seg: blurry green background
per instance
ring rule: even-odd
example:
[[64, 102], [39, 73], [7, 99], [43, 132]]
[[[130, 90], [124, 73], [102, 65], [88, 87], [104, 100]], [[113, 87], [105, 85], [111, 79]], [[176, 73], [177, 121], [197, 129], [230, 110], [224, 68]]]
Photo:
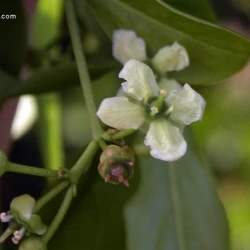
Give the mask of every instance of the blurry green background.
[[[195, 88], [208, 101], [203, 121], [195, 124], [192, 127], [199, 148], [208, 164], [213, 171], [221, 198], [226, 210], [230, 226], [232, 246], [232, 250], [250, 250], [250, 239], [249, 235], [250, 229], [250, 63], [246, 68], [230, 79], [217, 86]], [[63, 165], [75, 156], [75, 152], [79, 152], [84, 145], [90, 140], [89, 125], [87, 121], [86, 109], [82, 97], [81, 89], [77, 87], [58, 94], [43, 95], [36, 99], [39, 115], [39, 119], [29, 134], [35, 135], [39, 134], [39, 148], [42, 156], [49, 153], [51, 157], [42, 157], [44, 166], [56, 169]], [[250, 0], [210, 0], [218, 17], [220, 24], [250, 38]], [[94, 62], [102, 63], [104, 56], [111, 55], [111, 44], [99, 29], [84, 20], [80, 21], [86, 24], [82, 28], [86, 34], [83, 44], [89, 63]], [[54, 8], [59, 11], [54, 13], [51, 19], [52, 25], [43, 29], [38, 28], [44, 20], [37, 18], [34, 22], [37, 27], [32, 29], [37, 32], [31, 36], [37, 39], [31, 39], [32, 48], [38, 48], [47, 42], [46, 35], [48, 40], [55, 39], [49, 35], [63, 29], [63, 14], [61, 8]], [[68, 42], [66, 38], [59, 50], [52, 46], [49, 50], [51, 62], [59, 60], [68, 60], [62, 54], [72, 55], [72, 51], [64, 51], [64, 46]], [[115, 74], [111, 74], [101, 81], [109, 82], [115, 79]], [[19, 137], [16, 144], [28, 137]], [[64, 37], [63, 31], [55, 35]], [[101, 100], [101, 96], [96, 96], [98, 104]], [[46, 6], [39, 7], [46, 13]], [[56, 6], [62, 1], [53, 1]], [[49, 62], [44, 61], [43, 68]], [[119, 80], [116, 78], [118, 91]], [[15, 143], [12, 149], [14, 155]], [[115, 88], [111, 92], [116, 93]], [[66, 157], [63, 156], [66, 151]], [[113, 84], [110, 88], [114, 88]]]

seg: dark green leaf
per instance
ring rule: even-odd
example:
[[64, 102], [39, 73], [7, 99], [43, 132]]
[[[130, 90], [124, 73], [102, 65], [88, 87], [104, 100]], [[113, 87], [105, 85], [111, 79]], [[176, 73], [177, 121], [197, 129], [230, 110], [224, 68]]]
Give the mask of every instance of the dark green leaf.
[[18, 0], [13, 1], [0, 1], [0, 6], [1, 14], [8, 15], [15, 15], [17, 19], [13, 19], [14, 17], [9, 16], [9, 19], [0, 19], [0, 35], [1, 33], [0, 40], [0, 68], [12, 75], [16, 75], [18, 74], [23, 63], [25, 58], [26, 53], [27, 37], [27, 30], [25, 17], [25, 13], [22, 5], [24, 1]]
[[60, 249], [65, 250], [69, 249], [80, 250], [125, 250], [125, 234], [123, 214], [123, 208], [126, 201], [133, 195], [138, 184], [138, 171], [136, 171], [129, 188], [121, 185], [114, 185], [105, 183], [103, 179], [98, 174], [96, 177], [96, 166], [93, 165], [91, 169], [92, 173], [88, 173], [88, 177], [94, 172], [95, 177], [85, 183], [82, 183], [81, 188], [68, 214], [63, 223], [50, 243], [49, 249]]
[[128, 249], [131, 250], [219, 250], [229, 250], [229, 244], [228, 227], [224, 211], [219, 200], [212, 180], [204, 166], [197, 158], [190, 148], [186, 155], [180, 160], [171, 164], [148, 157], [141, 158], [139, 163], [141, 172], [141, 183], [137, 193], [126, 207], [125, 213], [127, 234]]
[[194, 16], [201, 19], [211, 22], [216, 23], [216, 18], [215, 14], [212, 9], [209, 2], [206, 0], [162, 0], [165, 2], [175, 8], [186, 13]]
[[[80, 85], [77, 69], [75, 64], [71, 64], [59, 65], [53, 68], [48, 69], [44, 69], [35, 73], [35, 74], [26, 80], [21, 84], [18, 80], [10, 76], [4, 72], [0, 71], [0, 78], [1, 82], [0, 89], [0, 101], [2, 102], [8, 98], [22, 95], [27, 94], [40, 94], [64, 90], [70, 88], [75, 87]], [[90, 74], [93, 80], [106, 72], [111, 70], [115, 65], [107, 65], [109, 64], [101, 66], [89, 66]], [[118, 72], [117, 77], [118, 79]]]
[[190, 56], [191, 64], [188, 68], [170, 76], [176, 77], [179, 81], [202, 85], [215, 83], [229, 77], [243, 67], [248, 60], [250, 52], [250, 42], [244, 37], [202, 20], [186, 15], [159, 1], [151, 0], [144, 1], [124, 0], [89, 0], [88, 2], [95, 12], [101, 25], [111, 38], [113, 30], [121, 28], [135, 30], [139, 36], [143, 37], [154, 54], [160, 48], [175, 41], [177, 41], [186, 47]]

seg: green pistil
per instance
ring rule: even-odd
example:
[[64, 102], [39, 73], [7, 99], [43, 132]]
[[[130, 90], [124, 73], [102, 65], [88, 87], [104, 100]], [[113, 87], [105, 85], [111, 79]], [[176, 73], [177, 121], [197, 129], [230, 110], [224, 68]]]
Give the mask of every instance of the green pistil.
[[[147, 98], [144, 98], [141, 104], [145, 109], [145, 110], [149, 117], [149, 119], [153, 119], [157, 116], [158, 117], [162, 115], [166, 115], [166, 111], [168, 107], [167, 107], [165, 102], [164, 101], [165, 97], [167, 93], [165, 90], [160, 90], [159, 96], [156, 98], [151, 98], [148, 100], [145, 99]], [[171, 112], [171, 108], [169, 111]]]
[[160, 90], [160, 94], [158, 98], [155, 103], [155, 107], [158, 108], [159, 112], [160, 112], [164, 104], [164, 100], [167, 93], [165, 90]]

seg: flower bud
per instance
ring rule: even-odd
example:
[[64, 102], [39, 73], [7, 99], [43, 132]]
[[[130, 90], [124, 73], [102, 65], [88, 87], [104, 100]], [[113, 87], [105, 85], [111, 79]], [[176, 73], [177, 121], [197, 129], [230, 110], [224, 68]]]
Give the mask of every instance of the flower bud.
[[156, 70], [160, 73], [164, 73], [170, 71], [178, 71], [183, 69], [189, 66], [189, 57], [187, 52], [185, 48], [176, 42], [170, 46], [166, 46], [160, 49], [157, 53], [152, 60], [152, 62]]
[[28, 237], [23, 240], [20, 245], [18, 249], [19, 250], [46, 250], [47, 248], [46, 244], [42, 241], [41, 237], [35, 236], [30, 236], [32, 237]]
[[0, 178], [5, 172], [7, 167], [8, 161], [6, 156], [3, 151], [0, 151]]
[[43, 235], [47, 229], [46, 225], [42, 223], [41, 218], [37, 215], [32, 213], [35, 205], [35, 199], [31, 197], [31, 196], [27, 194], [22, 195], [14, 198], [10, 205], [10, 209], [8, 212], [4, 212], [0, 213], [0, 221], [4, 223], [8, 222], [9, 223], [8, 227], [4, 233], [0, 237], [0, 242], [3, 242], [5, 240], [13, 233], [12, 240], [14, 244], [18, 244], [23, 237], [32, 233], [39, 235]]
[[145, 42], [142, 38], [138, 37], [136, 33], [134, 31], [130, 30], [125, 30], [122, 29], [114, 31], [113, 36], [113, 44], [112, 51], [114, 58], [115, 58], [123, 64], [124, 64], [131, 59], [136, 59], [140, 61], [142, 61], [146, 60], [147, 56], [146, 55], [146, 46]]
[[127, 186], [129, 186], [128, 179], [132, 178], [133, 172], [134, 158], [134, 154], [132, 150], [127, 146], [121, 147], [114, 145], [108, 145], [103, 152], [100, 157], [100, 163], [98, 167], [99, 174], [106, 180], [104, 181], [109, 182], [113, 184], [117, 184], [122, 183]]

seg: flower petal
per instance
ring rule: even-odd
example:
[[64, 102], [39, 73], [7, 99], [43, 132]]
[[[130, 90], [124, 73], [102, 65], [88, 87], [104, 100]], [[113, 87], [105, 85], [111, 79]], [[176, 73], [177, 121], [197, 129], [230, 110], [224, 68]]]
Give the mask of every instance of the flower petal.
[[119, 77], [125, 79], [127, 82], [122, 83], [122, 86], [125, 92], [132, 97], [139, 101], [146, 97], [150, 97], [157, 96], [159, 91], [159, 87], [156, 82], [154, 74], [150, 67], [145, 64], [134, 59], [131, 59], [125, 64], [123, 68], [119, 74]]
[[10, 205], [10, 209], [14, 216], [18, 218], [15, 219], [20, 220], [29, 220], [31, 217], [32, 213], [35, 203], [35, 199], [29, 195], [27, 194], [25, 194], [14, 198], [11, 203]]
[[199, 120], [201, 120], [203, 115], [206, 103], [202, 96], [200, 95], [195, 91], [187, 84], [185, 84], [181, 90], [173, 91], [167, 96], [165, 100], [166, 102], [169, 106], [173, 105], [173, 110], [170, 114], [170, 119], [178, 123], [188, 125], [193, 122]]
[[144, 112], [143, 108], [136, 104], [129, 102], [129, 100], [125, 97], [113, 97], [111, 98], [107, 98], [103, 100], [101, 104], [97, 113], [98, 116], [102, 121], [104, 123], [111, 127], [113, 127], [117, 129], [136, 129], [140, 127], [140, 126], [145, 120]]
[[189, 65], [189, 57], [187, 52], [185, 48], [176, 42], [170, 46], [166, 46], [160, 49], [157, 53], [152, 60], [154, 66], [160, 73], [164, 73], [168, 71], [178, 71], [183, 69]]
[[166, 120], [161, 119], [151, 122], [150, 127], [145, 140], [145, 144], [151, 148], [150, 154], [155, 158], [166, 161], [174, 161], [180, 158], [185, 154], [187, 146], [182, 134], [179, 128], [174, 126]]
[[162, 78], [159, 83], [159, 87], [164, 90], [168, 93], [174, 90], [177, 90], [182, 88], [182, 85], [179, 83], [174, 79], [172, 79]]
[[125, 64], [128, 60], [132, 59], [136, 59], [142, 61], [146, 60], [146, 47], [145, 43], [143, 39], [138, 37], [134, 31], [128, 30], [121, 30], [123, 29], [114, 31], [113, 36], [113, 45], [112, 49], [114, 58], [115, 58], [123, 64]]

